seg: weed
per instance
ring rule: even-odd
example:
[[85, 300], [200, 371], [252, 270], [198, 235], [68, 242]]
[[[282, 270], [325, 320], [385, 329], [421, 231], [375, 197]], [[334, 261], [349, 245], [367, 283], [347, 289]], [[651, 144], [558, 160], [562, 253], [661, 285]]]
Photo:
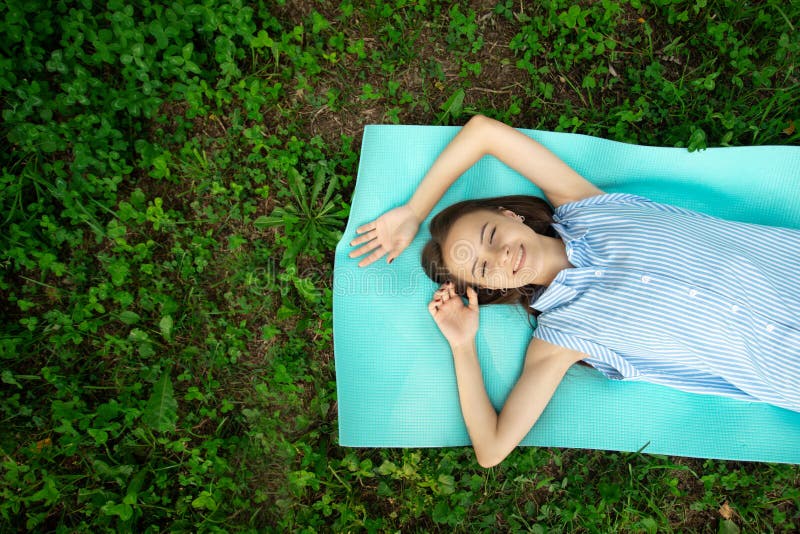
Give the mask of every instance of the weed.
[[0, 485], [0, 530], [61, 531], [517, 531], [795, 531], [800, 521], [798, 468], [593, 451], [521, 448], [494, 471], [481, 470], [467, 447], [439, 450], [343, 450], [336, 443], [336, 387], [332, 362], [331, 261], [349, 210], [362, 126], [371, 122], [459, 124], [478, 111], [524, 127], [577, 132], [630, 142], [701, 149], [707, 146], [794, 143], [800, 141], [797, 74], [799, 6], [787, 2], [683, 1], [513, 2], [457, 4], [432, 0], [249, 3], [238, 0], [91, 3], [30, 1], [0, 4], [0, 93], [7, 150], [0, 154], [0, 307], [4, 318], [0, 346], [2, 481]]

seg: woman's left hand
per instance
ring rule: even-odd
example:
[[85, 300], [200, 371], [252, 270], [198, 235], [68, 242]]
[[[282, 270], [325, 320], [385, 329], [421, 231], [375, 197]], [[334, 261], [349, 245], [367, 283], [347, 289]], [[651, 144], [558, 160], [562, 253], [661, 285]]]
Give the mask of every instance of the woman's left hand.
[[469, 304], [465, 306], [460, 296], [456, 294], [452, 282], [441, 286], [439, 290], [435, 292], [434, 297], [429, 304], [428, 308], [437, 325], [449, 343], [451, 347], [456, 347], [473, 342], [477, 333], [479, 322], [479, 314], [477, 292], [471, 287], [467, 286], [467, 296]]

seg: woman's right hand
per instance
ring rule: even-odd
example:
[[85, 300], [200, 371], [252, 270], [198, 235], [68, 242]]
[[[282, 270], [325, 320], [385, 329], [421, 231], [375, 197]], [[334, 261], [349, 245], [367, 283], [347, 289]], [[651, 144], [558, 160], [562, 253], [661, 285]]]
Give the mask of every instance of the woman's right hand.
[[434, 298], [429, 302], [428, 309], [435, 322], [453, 350], [454, 348], [473, 343], [479, 327], [479, 310], [477, 293], [471, 286], [467, 286], [466, 295], [469, 304], [465, 305], [456, 291], [451, 281], [442, 285], [434, 294]]
[[358, 267], [368, 266], [388, 253], [387, 263], [391, 263], [412, 242], [418, 231], [420, 224], [418, 217], [409, 206], [406, 204], [385, 213], [373, 221], [359, 227], [356, 231], [360, 236], [350, 242], [350, 246], [365, 245], [350, 253], [349, 257], [353, 258], [371, 253], [359, 262]]

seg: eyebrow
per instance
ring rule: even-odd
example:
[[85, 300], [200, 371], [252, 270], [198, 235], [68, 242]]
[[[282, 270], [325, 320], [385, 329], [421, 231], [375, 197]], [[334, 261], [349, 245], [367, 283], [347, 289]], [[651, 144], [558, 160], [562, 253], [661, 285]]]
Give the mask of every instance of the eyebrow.
[[[488, 224], [488, 220], [483, 226], [481, 230], [481, 234], [480, 241], [481, 245], [483, 242], [485, 229]], [[472, 267], [471, 273], [474, 279], [476, 277], [475, 272], [475, 268], [477, 264], [477, 256], [476, 254], [476, 259]]]

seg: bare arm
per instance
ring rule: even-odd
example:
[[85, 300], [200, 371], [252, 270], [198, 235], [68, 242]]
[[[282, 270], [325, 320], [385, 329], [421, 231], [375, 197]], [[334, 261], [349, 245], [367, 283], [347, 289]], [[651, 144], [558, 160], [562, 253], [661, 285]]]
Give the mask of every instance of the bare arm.
[[467, 170], [485, 155], [492, 155], [524, 176], [541, 189], [554, 207], [584, 198], [604, 193], [577, 173], [544, 146], [509, 126], [481, 115], [471, 118], [441, 153], [423, 179], [408, 204], [420, 220], [424, 220], [449, 187]]
[[489, 400], [482, 377], [474, 342], [452, 348], [454, 357], [461, 409], [479, 464], [485, 468], [499, 464], [520, 442], [530, 430], [545, 408], [570, 366], [585, 356], [581, 353], [560, 347], [535, 338], [529, 344], [522, 373], [498, 416]]
[[478, 114], [470, 120], [440, 154], [419, 185], [409, 202], [385, 213], [376, 219], [357, 228], [358, 237], [351, 241], [351, 246], [361, 246], [349, 254], [351, 258], [363, 256], [358, 265], [363, 268], [388, 254], [387, 262], [392, 262], [413, 240], [420, 225], [447, 190], [461, 175], [485, 155], [492, 155], [524, 176], [541, 189], [554, 207], [603, 193], [542, 145], [511, 127]]
[[488, 398], [477, 356], [475, 340], [479, 325], [479, 314], [477, 292], [471, 287], [467, 288], [468, 306], [456, 294], [452, 283], [445, 283], [437, 290], [428, 305], [428, 310], [442, 333], [450, 345], [453, 354], [461, 409], [479, 464], [484, 467], [490, 467], [499, 463], [515, 448], [536, 422], [552, 396], [567, 370], [572, 364], [585, 357], [582, 353], [564, 348], [535, 338], [529, 344], [522, 373], [506, 402], [499, 416]]

